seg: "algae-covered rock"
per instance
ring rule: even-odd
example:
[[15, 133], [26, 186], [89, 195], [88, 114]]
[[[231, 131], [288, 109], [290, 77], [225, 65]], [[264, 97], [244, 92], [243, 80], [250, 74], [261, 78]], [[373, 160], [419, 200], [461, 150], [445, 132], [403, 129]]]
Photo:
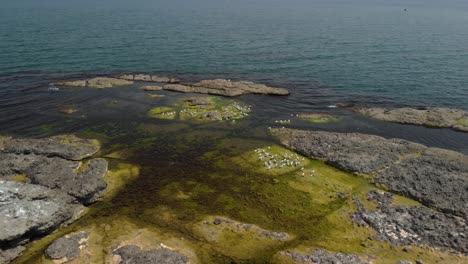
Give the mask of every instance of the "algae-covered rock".
[[325, 123], [336, 122], [340, 121], [340, 118], [334, 116], [329, 114], [319, 113], [308, 113], [306, 114], [300, 114], [299, 113], [298, 118], [309, 122], [316, 123]]
[[146, 91], [158, 91], [162, 90], [162, 87], [160, 86], [143, 86], [139, 89]]
[[56, 190], [52, 190], [41, 186], [23, 183], [19, 183], [10, 181], [0, 181], [0, 256], [6, 259], [0, 261], [7, 262], [15, 258], [20, 254], [22, 250], [15, 249], [28, 241], [30, 237], [35, 237], [47, 234], [53, 231], [60, 226], [74, 220], [78, 214], [83, 208], [75, 199], [60, 191]]
[[431, 127], [446, 127], [461, 131], [468, 132], [468, 112], [459, 109], [441, 108], [429, 108], [419, 109], [406, 107], [404, 108], [391, 109], [381, 108], [366, 108], [356, 109], [355, 111], [361, 114], [377, 119], [385, 121], [409, 124], [421, 125]]
[[93, 78], [84, 80], [66, 81], [58, 83], [60, 85], [72, 87], [81, 87], [96, 88], [100, 89], [105, 88], [110, 88], [116, 86], [122, 86], [129, 85], [133, 84], [133, 82], [127, 80], [114, 78], [104, 77], [95, 77], [97, 78]]
[[272, 131], [281, 138], [285, 144], [309, 157], [321, 159], [332, 165], [344, 170], [359, 173], [372, 174], [376, 182], [391, 190], [411, 197], [428, 206], [434, 207], [444, 212], [462, 216], [466, 216], [468, 212], [466, 206], [468, 199], [468, 157], [460, 153], [426, 147], [422, 145], [399, 139], [387, 139], [377, 136], [354, 133], [339, 133], [295, 130], [285, 129], [277, 129]]
[[151, 109], [148, 114], [151, 117], [159, 119], [167, 119], [171, 120], [176, 118], [177, 113], [174, 108], [170, 107], [157, 107], [152, 109]]
[[366, 209], [356, 197], [358, 211], [353, 215], [353, 219], [361, 224], [370, 226], [377, 231], [377, 239], [390, 242], [395, 245], [411, 245], [428, 246], [467, 254], [468, 250], [468, 239], [466, 235], [467, 224], [465, 219], [435, 211], [425, 206], [399, 206], [393, 205], [393, 198], [392, 194], [375, 191], [371, 191], [368, 195], [369, 200], [374, 202], [378, 205], [376, 210]]
[[217, 216], [211, 216], [194, 226], [194, 233], [207, 241], [224, 254], [242, 259], [251, 257], [261, 253], [261, 252], [282, 244], [293, 239], [295, 237], [285, 232], [277, 232], [264, 229], [256, 225], [239, 222], [228, 218]]
[[66, 235], [56, 240], [46, 249], [45, 254], [46, 258], [54, 261], [54, 263], [65, 263], [71, 260], [78, 258], [81, 254], [83, 249], [87, 247], [90, 234], [87, 232], [78, 232], [78, 233]]
[[181, 104], [177, 103], [170, 107], [157, 107], [150, 110], [149, 116], [160, 119], [175, 119], [177, 118], [181, 120], [196, 121], [204, 122], [209, 121], [226, 121], [228, 120], [233, 121], [247, 117], [251, 110], [251, 108], [235, 101], [212, 97], [192, 97], [190, 98], [183, 98]]

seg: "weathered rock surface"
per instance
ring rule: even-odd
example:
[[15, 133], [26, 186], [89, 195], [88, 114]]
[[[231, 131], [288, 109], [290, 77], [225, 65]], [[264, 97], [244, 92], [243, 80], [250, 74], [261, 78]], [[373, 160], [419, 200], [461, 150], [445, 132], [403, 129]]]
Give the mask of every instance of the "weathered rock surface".
[[163, 89], [166, 90], [187, 93], [191, 93], [208, 94], [232, 97], [241, 95], [246, 94], [258, 94], [281, 95], [288, 95], [289, 93], [287, 89], [279, 88], [269, 87], [265, 85], [246, 81], [233, 82], [228, 80], [220, 79], [213, 80], [204, 80], [200, 82], [194, 84], [190, 86], [186, 85], [169, 85], [163, 86]]
[[95, 141], [87, 139], [83, 139], [70, 135], [62, 135], [41, 139], [16, 139], [12, 138], [1, 141], [0, 146], [0, 151], [17, 154], [35, 154], [50, 157], [59, 157], [72, 160], [80, 160], [91, 156], [99, 151], [100, 147]]
[[69, 81], [59, 82], [58, 85], [73, 87], [81, 87], [96, 88], [100, 89], [105, 88], [110, 88], [116, 86], [123, 86], [133, 84], [133, 82], [131, 81], [126, 80], [117, 78], [101, 77], [96, 77], [91, 79], [81, 80]]
[[105, 193], [107, 185], [103, 178], [107, 171], [107, 161], [103, 159], [93, 159], [86, 163], [80, 167], [80, 162], [72, 161], [56, 157], [49, 158], [44, 156], [32, 154], [22, 154], [0, 153], [0, 179], [13, 175], [20, 174], [25, 174], [31, 183], [40, 185], [54, 189], [58, 189], [63, 191], [74, 197], [84, 204], [89, 204], [94, 202], [98, 199]]
[[130, 81], [139, 81], [152, 82], [171, 83], [177, 83], [180, 81], [179, 80], [175, 78], [165, 77], [155, 75], [141, 74], [125, 74], [127, 75], [122, 75], [117, 78]]
[[331, 165], [341, 169], [357, 173], [371, 174], [376, 182], [390, 190], [413, 198], [428, 206], [434, 207], [444, 212], [462, 216], [466, 216], [468, 212], [466, 205], [468, 201], [468, 156], [450, 151], [426, 147], [422, 145], [399, 139], [387, 139], [378, 136], [353, 133], [341, 133], [305, 131], [286, 129], [276, 129], [272, 131], [284, 140], [285, 144], [307, 156], [324, 160]]
[[56, 263], [64, 263], [74, 259], [80, 256], [83, 249], [88, 246], [88, 241], [90, 234], [87, 232], [77, 232], [79, 233], [67, 235], [56, 240], [46, 249], [45, 254], [46, 258], [53, 260]]
[[128, 264], [126, 263], [137, 264], [188, 264], [190, 259], [186, 256], [180, 253], [167, 248], [161, 248], [149, 250], [144, 250], [140, 249], [140, 247], [132, 245], [128, 245], [119, 248], [113, 251], [114, 255], [119, 257], [121, 259], [116, 263]]
[[321, 249], [317, 249], [314, 253], [308, 254], [289, 250], [280, 252], [280, 255], [288, 257], [296, 263], [309, 263], [330, 264], [366, 264], [370, 262], [361, 259], [358, 255], [342, 253], [334, 253]]
[[462, 131], [468, 132], [468, 112], [459, 109], [439, 108], [429, 108], [425, 109], [405, 108], [392, 109], [380, 108], [363, 108], [355, 110], [355, 111], [361, 114], [377, 119], [385, 121], [426, 126], [433, 127], [444, 127], [451, 128]]
[[74, 198], [60, 191], [52, 190], [48, 188], [36, 185], [6, 181], [0, 181], [0, 254], [4, 259], [0, 259], [1, 264], [17, 257], [21, 252], [21, 245], [27, 242], [30, 237], [43, 235], [51, 232], [60, 226], [74, 220], [78, 214], [83, 208]]
[[468, 211], [467, 207], [468, 203], [468, 157], [459, 153], [447, 150], [432, 148], [427, 148], [421, 155], [404, 159], [399, 163], [383, 171], [376, 176], [375, 182], [381, 184], [392, 191], [417, 200], [428, 206], [437, 208], [443, 212], [457, 215], [466, 216]]
[[378, 210], [371, 211], [366, 209], [356, 197], [358, 211], [353, 216], [354, 220], [363, 225], [368, 225], [377, 231], [377, 238], [381, 240], [390, 242], [395, 245], [409, 245], [430, 246], [436, 248], [458, 252], [466, 254], [468, 250], [467, 224], [465, 219], [432, 210], [425, 206], [392, 206], [393, 199], [391, 194], [372, 191], [367, 195], [369, 200], [376, 202]]

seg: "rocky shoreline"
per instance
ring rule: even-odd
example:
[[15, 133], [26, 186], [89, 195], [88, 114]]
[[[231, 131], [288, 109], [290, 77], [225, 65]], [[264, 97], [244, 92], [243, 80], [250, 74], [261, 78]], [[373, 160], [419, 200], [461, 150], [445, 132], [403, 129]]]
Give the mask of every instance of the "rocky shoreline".
[[251, 82], [247, 81], [233, 81], [224, 79], [204, 80], [191, 84], [179, 84], [180, 80], [174, 78], [157, 76], [153, 75], [139, 74], [131, 75], [123, 75], [115, 77], [97, 77], [89, 79], [81, 80], [61, 81], [56, 84], [67, 87], [84, 87], [101, 89], [104, 88], [111, 88], [115, 86], [121, 86], [130, 85], [137, 81], [142, 82], [169, 83], [162, 86], [143, 86], [142, 89], [149, 91], [162, 90], [185, 93], [208, 94], [229, 97], [234, 97], [247, 94], [279, 95], [282, 96], [289, 95], [289, 90], [282, 88], [277, 88]]
[[385, 121], [407, 124], [421, 125], [429, 127], [448, 128], [464, 132], [468, 132], [468, 112], [459, 109], [441, 108], [422, 108], [424, 109], [410, 108], [404, 108], [391, 109], [383, 108], [360, 108], [353, 110], [356, 112], [369, 117], [380, 120]]
[[25, 249], [23, 245], [31, 239], [49, 234], [61, 226], [66, 225], [76, 220], [85, 207], [85, 206], [95, 202], [105, 194], [107, 185], [103, 178], [107, 171], [107, 160], [98, 158], [84, 160], [98, 152], [100, 148], [97, 141], [81, 139], [74, 136], [57, 136], [43, 139], [28, 139], [4, 138], [0, 140], [0, 263], [6, 263], [17, 257]]

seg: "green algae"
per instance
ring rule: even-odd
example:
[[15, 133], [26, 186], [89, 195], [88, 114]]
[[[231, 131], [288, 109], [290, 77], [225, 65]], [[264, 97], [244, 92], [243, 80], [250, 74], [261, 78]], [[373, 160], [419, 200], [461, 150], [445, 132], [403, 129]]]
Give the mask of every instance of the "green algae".
[[148, 114], [151, 117], [161, 119], [178, 119], [182, 121], [201, 122], [226, 121], [228, 120], [234, 122], [239, 119], [242, 119], [248, 116], [249, 112], [251, 111], [249, 107], [239, 102], [233, 100], [210, 96], [210, 97], [188, 97], [181, 98], [175, 102], [170, 106], [162, 106], [151, 109]]
[[157, 107], [152, 109], [151, 109], [148, 114], [151, 117], [159, 119], [168, 119], [170, 120], [175, 119], [177, 114], [174, 108], [170, 107]]
[[458, 120], [454, 120], [454, 122], [455, 124], [468, 127], [468, 119], [456, 119]]
[[[274, 154], [296, 155], [291, 151], [272, 143], [271, 140], [257, 140], [246, 137], [230, 137], [229, 131], [208, 130], [208, 126], [196, 128], [177, 125], [141, 124], [133, 134], [135, 138], [120, 134], [125, 141], [118, 137], [109, 137], [103, 147], [103, 152], [114, 154], [119, 151], [129, 151], [133, 154], [124, 157], [126, 163], [115, 160], [110, 160], [110, 171], [106, 178], [110, 186], [110, 193], [99, 203], [93, 206], [88, 214], [69, 227], [38, 241], [18, 263], [44, 263], [42, 253], [46, 246], [55, 238], [72, 231], [89, 230], [96, 234], [90, 244], [93, 249], [91, 263], [103, 263], [109, 258], [110, 248], [123, 243], [132, 243], [153, 248], [162, 244], [192, 252], [199, 263], [282, 263], [274, 258], [279, 250], [320, 247], [331, 251], [380, 256], [374, 263], [395, 263], [400, 253], [411, 260], [419, 259], [418, 254], [425, 253], [425, 262], [432, 263], [441, 256], [454, 263], [460, 262], [460, 256], [411, 246], [412, 253], [402, 253], [402, 247], [392, 247], [387, 243], [371, 239], [375, 233], [371, 228], [357, 226], [349, 217], [357, 209], [352, 198], [357, 195], [367, 208], [372, 208], [373, 204], [365, 199], [367, 192], [374, 189], [366, 179], [336, 169], [323, 162], [298, 156], [305, 161], [295, 168], [265, 169], [264, 164], [258, 157], [257, 149], [267, 149]], [[291, 234], [292, 240], [279, 242], [261, 239], [250, 233], [222, 232], [215, 243], [199, 232], [199, 224], [219, 215], [246, 224], [253, 224], [267, 230]], [[411, 199], [396, 197], [395, 202], [411, 203]], [[145, 233], [143, 242], [138, 242], [141, 232]]]
[[310, 122], [320, 124], [333, 122], [337, 122], [341, 121], [341, 118], [336, 117], [332, 115], [326, 114], [302, 114], [298, 116], [301, 119]]

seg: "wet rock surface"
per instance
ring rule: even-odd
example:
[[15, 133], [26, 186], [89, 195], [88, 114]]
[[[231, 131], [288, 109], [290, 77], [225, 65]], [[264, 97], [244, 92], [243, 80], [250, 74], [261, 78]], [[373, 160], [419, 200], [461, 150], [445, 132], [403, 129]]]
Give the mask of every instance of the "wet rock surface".
[[429, 108], [425, 109], [407, 108], [390, 109], [382, 108], [362, 108], [354, 110], [361, 114], [384, 121], [427, 126], [432, 127], [445, 127], [466, 132], [468, 132], [468, 112], [459, 109], [441, 108]]
[[114, 262], [117, 263], [148, 264], [185, 264], [189, 263], [189, 258], [186, 256], [180, 253], [167, 248], [162, 248], [147, 250], [143, 250], [139, 247], [134, 245], [128, 245], [119, 248], [113, 251], [113, 255], [118, 256], [118, 261]]
[[370, 262], [362, 260], [358, 255], [342, 253], [334, 253], [321, 249], [317, 249], [315, 252], [310, 254], [293, 251], [283, 251], [278, 254], [288, 257], [296, 263], [310, 263], [331, 264], [366, 264]]
[[83, 249], [88, 246], [87, 242], [89, 238], [90, 234], [87, 232], [80, 232], [75, 234], [67, 235], [56, 240], [48, 247], [44, 253], [47, 259], [55, 260], [55, 263], [64, 263], [74, 259], [80, 256]]
[[208, 94], [224, 96], [231, 97], [238, 96], [246, 94], [257, 94], [280, 95], [287, 95], [289, 94], [288, 90], [281, 88], [277, 88], [271, 87], [261, 84], [257, 84], [252, 82], [244, 81], [233, 81], [221, 79], [216, 79], [214, 80], [204, 80], [199, 82], [192, 85], [169, 85], [163, 86], [163, 89], [166, 90], [187, 93], [191, 93]]
[[4, 259], [0, 259], [0, 263], [5, 263], [17, 257], [21, 252], [22, 245], [28, 241], [30, 237], [45, 235], [51, 232], [60, 226], [74, 220], [78, 214], [83, 208], [74, 198], [60, 191], [54, 190], [41, 186], [24, 183], [20, 183], [9, 181], [0, 181], [0, 254]]
[[139, 89], [146, 91], [158, 91], [162, 90], [162, 87], [160, 86], [143, 86]]
[[178, 79], [169, 77], [160, 76], [156, 75], [142, 74], [127, 74], [125, 75], [118, 76], [119, 80], [120, 79], [131, 81], [139, 81], [152, 82], [171, 83], [178, 83], [179, 81]]
[[422, 145], [399, 139], [387, 139], [377, 136], [354, 133], [342, 133], [307, 131], [284, 129], [276, 129], [272, 131], [281, 138], [285, 144], [307, 156], [324, 160], [331, 165], [347, 171], [372, 175], [377, 183], [392, 191], [414, 198], [424, 204], [455, 215], [466, 216], [468, 212], [466, 206], [468, 199], [468, 157], [462, 154], [450, 151], [426, 147]]
[[122, 79], [105, 77], [95, 77], [97, 78], [93, 78], [84, 80], [66, 81], [57, 83], [59, 85], [73, 87], [81, 87], [96, 88], [100, 89], [105, 88], [110, 88], [116, 86], [123, 86], [133, 84], [133, 81], [130, 81]]
[[468, 243], [466, 219], [435, 211], [425, 206], [396, 206], [392, 205], [393, 199], [391, 194], [375, 191], [368, 192], [368, 200], [375, 202], [377, 205], [377, 210], [368, 210], [363, 205], [356, 197], [355, 200], [359, 210], [351, 216], [358, 224], [370, 226], [377, 231], [377, 238], [383, 241], [387, 241], [395, 245], [410, 245], [429, 246], [435, 248], [453, 251], [465, 254], [468, 253]]

